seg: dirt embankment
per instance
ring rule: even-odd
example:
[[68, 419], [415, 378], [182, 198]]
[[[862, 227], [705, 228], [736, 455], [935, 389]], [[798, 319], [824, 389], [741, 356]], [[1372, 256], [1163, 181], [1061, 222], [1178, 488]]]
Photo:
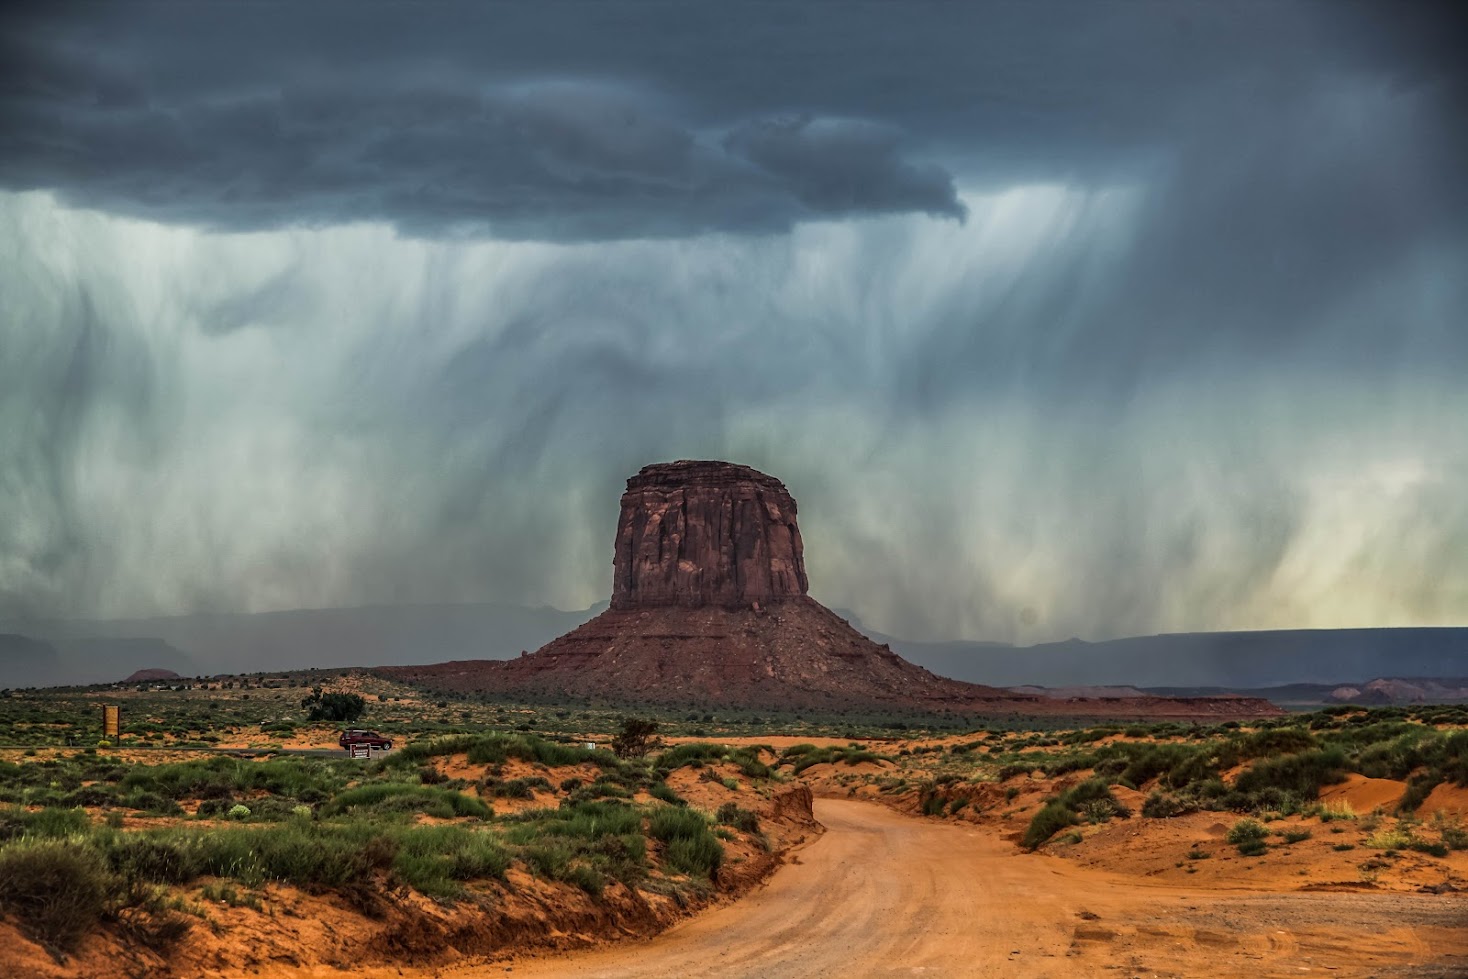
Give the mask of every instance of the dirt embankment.
[[[637, 888], [611, 881], [596, 897], [570, 884], [545, 880], [514, 867], [503, 883], [477, 885], [453, 904], [438, 902], [377, 877], [340, 892], [317, 894], [274, 884], [252, 890], [225, 882], [198, 880], [174, 895], [202, 916], [165, 959], [119, 939], [114, 927], [89, 937], [76, 954], [59, 960], [0, 918], [0, 974], [10, 979], [69, 979], [106, 975], [140, 977], [197, 976], [305, 976], [367, 973], [380, 966], [382, 975], [399, 975], [400, 967], [437, 970], [463, 961], [486, 962], [517, 953], [573, 950], [657, 935], [686, 917], [738, 899], [765, 881], [785, 860], [789, 851], [823, 832], [812, 814], [812, 794], [805, 784], [756, 786], [740, 779], [734, 765], [716, 765], [703, 768], [708, 777], [683, 769], [668, 780], [695, 806], [712, 810], [729, 801], [756, 814], [766, 846], [737, 834], [724, 842], [725, 858], [706, 887], [658, 888], [654, 882]], [[556, 783], [578, 772], [553, 768], [540, 772]], [[447, 769], [463, 768], [462, 756], [442, 760]], [[545, 797], [539, 804], [555, 806], [555, 798]], [[228, 894], [225, 898], [204, 899], [205, 894]]]

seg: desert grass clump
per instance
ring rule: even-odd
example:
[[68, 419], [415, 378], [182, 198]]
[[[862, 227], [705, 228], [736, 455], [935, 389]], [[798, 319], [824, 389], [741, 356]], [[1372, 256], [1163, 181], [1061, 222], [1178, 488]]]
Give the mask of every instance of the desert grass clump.
[[14, 917], [24, 930], [45, 946], [63, 952], [72, 950], [88, 932], [95, 928], [105, 912], [112, 881], [108, 868], [94, 849], [58, 839], [23, 839], [0, 847], [0, 910]]
[[1407, 848], [1414, 838], [1408, 830], [1399, 825], [1390, 829], [1383, 829], [1371, 835], [1364, 841], [1364, 845], [1371, 849], [1398, 850]]
[[1061, 830], [1075, 825], [1081, 821], [1076, 813], [1066, 806], [1055, 801], [1044, 806], [1033, 818], [1023, 834], [1021, 843], [1026, 849], [1035, 850]]
[[77, 808], [47, 807], [35, 812], [17, 806], [0, 808], [0, 842], [21, 837], [61, 838], [87, 832], [92, 824], [85, 810]]
[[834, 764], [839, 763], [852, 766], [865, 762], [875, 762], [892, 759], [855, 745], [819, 748], [806, 745], [794, 747], [801, 750], [787, 750], [781, 757], [781, 763], [792, 763], [792, 774], [798, 775], [812, 766], [825, 763]]
[[1057, 801], [1060, 805], [1086, 816], [1088, 820], [1094, 823], [1104, 822], [1114, 817], [1127, 818], [1131, 817], [1131, 810], [1116, 799], [1105, 779], [1089, 779], [1063, 792]]
[[1341, 799], [1333, 802], [1321, 803], [1314, 812], [1323, 823], [1329, 823], [1335, 821], [1352, 821], [1357, 818], [1354, 809], [1348, 800]]
[[421, 813], [439, 818], [468, 817], [490, 819], [493, 811], [480, 799], [447, 789], [419, 784], [392, 782], [372, 782], [341, 792], [322, 809], [322, 815], [327, 817], [358, 811], [363, 811], [381, 814], [400, 813]]
[[676, 806], [686, 806], [687, 802], [674, 791], [666, 782], [660, 781], [652, 783], [648, 790], [652, 797]]
[[1307, 751], [1260, 760], [1237, 777], [1228, 801], [1231, 808], [1261, 811], [1269, 809], [1294, 813], [1316, 799], [1322, 786], [1343, 781], [1348, 770], [1346, 756], [1339, 747]]
[[1468, 850], [1468, 832], [1456, 818], [1450, 817], [1442, 811], [1438, 811], [1434, 816], [1434, 827], [1438, 832], [1444, 845], [1453, 850]]
[[669, 807], [657, 810], [649, 818], [648, 832], [651, 837], [664, 843], [664, 862], [675, 870], [693, 877], [708, 877], [721, 866], [724, 854], [722, 846], [712, 832], [706, 819], [699, 813], [693, 810]]
[[1153, 791], [1144, 802], [1141, 811], [1142, 816], [1149, 818], [1171, 818], [1197, 811], [1196, 806], [1172, 794], [1159, 791]]
[[511, 854], [498, 839], [487, 833], [458, 826], [418, 827], [393, 837], [391, 868], [397, 878], [428, 897], [451, 898], [462, 892], [461, 881], [491, 879], [503, 880], [512, 862]]
[[759, 818], [753, 811], [743, 808], [732, 802], [727, 802], [720, 806], [716, 813], [716, 819], [719, 823], [731, 826], [736, 829], [746, 832], [757, 832], [759, 828]]
[[1267, 849], [1266, 838], [1269, 832], [1263, 825], [1253, 819], [1246, 818], [1237, 821], [1229, 831], [1226, 838], [1227, 842], [1236, 846], [1240, 854], [1247, 856], [1261, 856]]

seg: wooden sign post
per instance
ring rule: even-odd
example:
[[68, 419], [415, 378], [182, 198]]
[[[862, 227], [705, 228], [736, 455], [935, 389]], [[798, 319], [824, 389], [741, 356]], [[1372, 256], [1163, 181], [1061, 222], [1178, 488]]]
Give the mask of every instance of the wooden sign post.
[[120, 714], [120, 706], [108, 705], [103, 707], [103, 734], [105, 738], [115, 739], [120, 738], [121, 729]]

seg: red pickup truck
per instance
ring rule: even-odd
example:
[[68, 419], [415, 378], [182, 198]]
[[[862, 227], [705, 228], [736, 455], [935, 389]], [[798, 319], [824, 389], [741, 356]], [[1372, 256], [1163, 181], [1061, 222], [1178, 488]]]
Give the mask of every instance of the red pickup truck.
[[391, 740], [374, 731], [359, 729], [349, 729], [342, 732], [339, 738], [339, 745], [347, 751], [356, 746], [367, 746], [376, 750], [389, 750], [393, 747]]

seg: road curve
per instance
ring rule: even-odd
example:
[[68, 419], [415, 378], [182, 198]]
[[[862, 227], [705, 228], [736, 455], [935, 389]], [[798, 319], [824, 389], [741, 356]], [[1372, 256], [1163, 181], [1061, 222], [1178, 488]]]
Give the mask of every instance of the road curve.
[[1402, 895], [1309, 893], [1239, 894], [1144, 886], [1134, 879], [1081, 868], [1058, 858], [1022, 854], [988, 829], [903, 816], [874, 803], [818, 799], [816, 813], [828, 830], [775, 874], [767, 886], [737, 902], [690, 920], [653, 939], [594, 951], [474, 969], [469, 975], [619, 979], [654, 976], [789, 979], [824, 977], [957, 976], [1051, 977], [1140, 975], [1225, 977], [1270, 975], [1401, 976], [1463, 975], [1468, 963], [1466, 902]]

